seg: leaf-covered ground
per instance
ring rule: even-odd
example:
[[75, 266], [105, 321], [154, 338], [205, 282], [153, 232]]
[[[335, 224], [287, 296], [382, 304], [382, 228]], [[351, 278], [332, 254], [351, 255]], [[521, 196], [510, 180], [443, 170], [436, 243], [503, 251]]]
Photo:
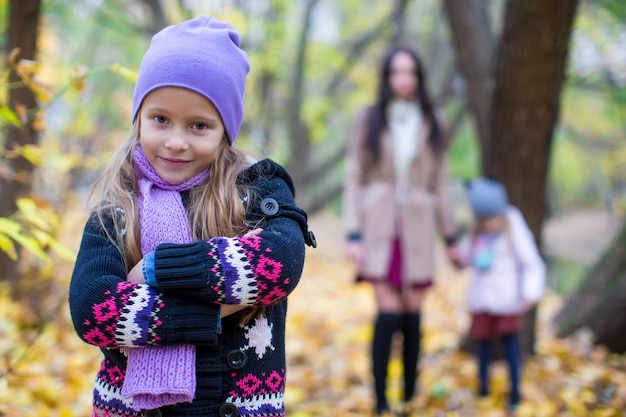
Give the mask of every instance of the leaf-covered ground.
[[[289, 300], [287, 351], [289, 363], [286, 399], [289, 417], [325, 416], [330, 417], [370, 416], [372, 407], [371, 380], [369, 370], [369, 345], [374, 306], [369, 286], [352, 284], [353, 269], [344, 257], [340, 230], [335, 219], [322, 216], [313, 219], [311, 226], [318, 236], [318, 249], [308, 249], [304, 276]], [[92, 385], [100, 359], [98, 350], [81, 342], [74, 333], [69, 321], [64, 291], [71, 266], [66, 266], [53, 274], [59, 281], [54, 296], [43, 309], [50, 312], [48, 325], [36, 326], [31, 309], [12, 300], [5, 288], [0, 287], [0, 417], [57, 416], [89, 416]], [[582, 334], [563, 340], [557, 340], [552, 337], [550, 319], [560, 304], [560, 298], [549, 292], [539, 308], [537, 355], [525, 364], [522, 385], [524, 400], [516, 415], [524, 417], [575, 416], [609, 417], [626, 415], [626, 356], [607, 354], [603, 349], [590, 346], [588, 335]], [[420, 365], [419, 393], [413, 404], [416, 416], [458, 417], [463, 416], [505, 416], [507, 376], [503, 363], [493, 366], [492, 397], [478, 401], [476, 397], [475, 363], [471, 357], [458, 352], [458, 343], [468, 324], [464, 303], [465, 276], [440, 263], [437, 285], [432, 289], [424, 307], [423, 354]], [[401, 397], [401, 366], [396, 350], [390, 366], [389, 397], [395, 402]]]

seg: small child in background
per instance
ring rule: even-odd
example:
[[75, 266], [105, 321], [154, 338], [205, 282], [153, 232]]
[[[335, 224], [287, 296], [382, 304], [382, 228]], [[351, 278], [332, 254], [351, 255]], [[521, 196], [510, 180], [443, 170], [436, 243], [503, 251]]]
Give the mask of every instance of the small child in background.
[[467, 185], [468, 200], [475, 218], [469, 232], [459, 243], [461, 265], [473, 269], [467, 291], [467, 303], [472, 316], [470, 336], [476, 342], [479, 378], [479, 396], [487, 396], [489, 389], [488, 369], [491, 358], [494, 339], [501, 338], [510, 374], [510, 409], [514, 410], [520, 402], [520, 392], [519, 388], [521, 361], [519, 338], [523, 313], [537, 303], [542, 297], [545, 283], [545, 264], [540, 256], [533, 236], [520, 211], [508, 203], [506, 190], [500, 182], [486, 178], [477, 178]]

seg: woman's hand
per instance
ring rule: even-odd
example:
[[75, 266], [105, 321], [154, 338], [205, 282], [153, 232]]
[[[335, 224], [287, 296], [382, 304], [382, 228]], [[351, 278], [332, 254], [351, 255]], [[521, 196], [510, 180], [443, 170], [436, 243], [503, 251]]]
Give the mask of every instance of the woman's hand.
[[362, 241], [349, 241], [346, 248], [347, 254], [350, 259], [357, 265], [361, 265], [364, 261], [365, 254], [364, 250], [364, 246]]
[[464, 265], [457, 244], [452, 244], [454, 245], [447, 246], [446, 249], [446, 254], [449, 261], [455, 268], [459, 269], [463, 267]]

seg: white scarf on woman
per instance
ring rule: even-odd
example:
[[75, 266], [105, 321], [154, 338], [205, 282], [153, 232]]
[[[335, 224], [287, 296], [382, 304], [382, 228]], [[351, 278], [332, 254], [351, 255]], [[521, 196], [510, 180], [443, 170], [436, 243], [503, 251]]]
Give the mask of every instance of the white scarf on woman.
[[417, 102], [395, 99], [390, 102], [388, 106], [387, 117], [393, 141], [393, 147], [394, 163], [397, 179], [403, 179], [406, 175], [411, 161], [417, 156], [419, 151], [418, 142], [418, 136], [422, 125], [423, 117], [420, 107]]

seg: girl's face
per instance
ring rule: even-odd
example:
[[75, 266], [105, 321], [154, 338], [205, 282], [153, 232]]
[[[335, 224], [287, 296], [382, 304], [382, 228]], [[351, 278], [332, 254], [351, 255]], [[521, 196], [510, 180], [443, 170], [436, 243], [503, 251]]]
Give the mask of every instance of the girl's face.
[[140, 112], [140, 125], [139, 142], [145, 155], [152, 166], [162, 179], [171, 184], [178, 185], [190, 179], [213, 163], [221, 146], [226, 146], [224, 125], [216, 108], [208, 99], [197, 93], [183, 88], [165, 87], [153, 91], [145, 97]]
[[492, 233], [497, 232], [504, 230], [506, 223], [506, 218], [503, 216], [492, 216], [488, 217], [479, 219], [477, 225], [480, 232]]
[[394, 97], [397, 98], [408, 100], [414, 99], [419, 81], [417, 75], [417, 71], [416, 64], [412, 57], [406, 52], [400, 51], [393, 56], [390, 64], [389, 83]]

